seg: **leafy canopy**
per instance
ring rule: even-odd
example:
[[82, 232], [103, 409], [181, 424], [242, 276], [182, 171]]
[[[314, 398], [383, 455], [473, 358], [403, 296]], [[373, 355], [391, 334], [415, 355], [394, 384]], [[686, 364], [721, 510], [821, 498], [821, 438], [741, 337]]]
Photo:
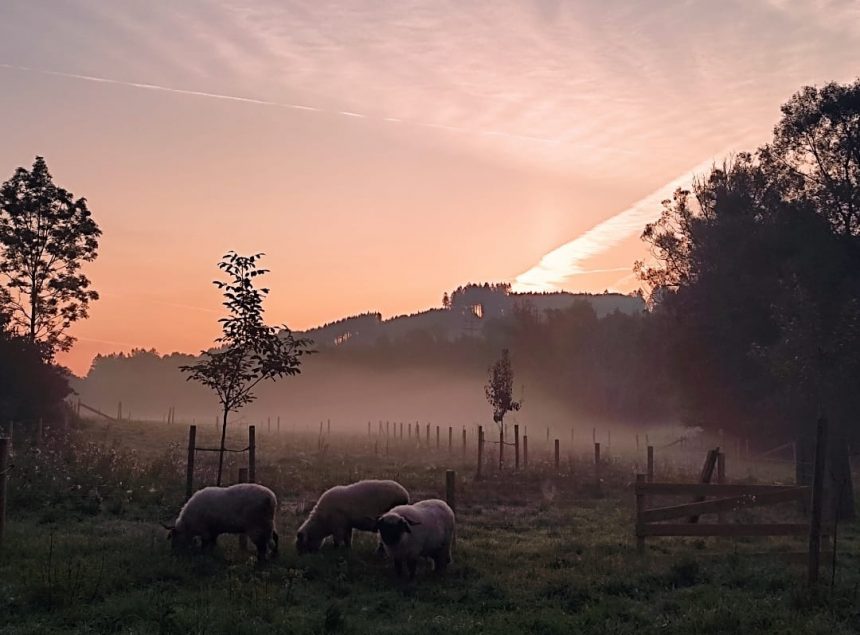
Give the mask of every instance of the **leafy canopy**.
[[235, 411], [254, 400], [253, 388], [261, 382], [299, 374], [302, 355], [313, 353], [308, 347], [313, 343], [308, 339], [295, 337], [285, 325], [278, 328], [266, 325], [263, 320], [263, 301], [270, 289], [254, 287], [256, 277], [266, 274], [269, 270], [257, 268], [263, 254], [243, 256], [231, 251], [224, 256], [218, 266], [228, 277], [227, 281], [213, 281], [226, 298], [223, 303], [230, 315], [220, 319], [223, 334], [216, 339], [217, 349], [202, 352], [200, 361], [194, 364], [180, 366], [181, 371], [188, 373], [188, 380], [193, 380], [213, 389], [226, 412]]
[[500, 357], [488, 370], [488, 382], [485, 388], [485, 394], [488, 401], [493, 408], [493, 421], [501, 425], [507, 412], [520, 410], [521, 403], [513, 400], [512, 394], [513, 388], [513, 374], [508, 349], [503, 349]]
[[98, 299], [97, 292], [89, 288], [91, 282], [81, 271], [82, 263], [95, 260], [101, 231], [92, 216], [84, 198], [75, 199], [71, 193], [55, 185], [43, 157], [36, 157], [31, 170], [19, 167], [13, 176], [0, 187], [0, 275], [5, 281], [5, 287], [0, 294], [0, 303], [8, 319], [8, 329], [14, 334], [27, 337], [31, 342], [40, 346], [46, 359], [52, 358], [55, 352], [68, 350], [76, 340], [65, 332], [73, 322], [88, 317], [89, 303]]

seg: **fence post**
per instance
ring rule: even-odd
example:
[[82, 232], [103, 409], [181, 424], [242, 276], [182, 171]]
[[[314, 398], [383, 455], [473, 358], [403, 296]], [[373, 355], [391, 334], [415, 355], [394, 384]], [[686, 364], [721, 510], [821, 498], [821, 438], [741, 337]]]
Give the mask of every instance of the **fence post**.
[[429, 449], [430, 447], [430, 435], [431, 427], [430, 423], [426, 423], [426, 448]]
[[523, 435], [523, 468], [524, 470], [528, 468], [528, 435]]
[[467, 433], [465, 427], [464, 427], [462, 431], [462, 448], [463, 458], [465, 461], [467, 454]]
[[437, 452], [440, 448], [440, 427], [438, 424], [436, 427], [436, 446]]
[[476, 480], [480, 480], [482, 475], [483, 451], [483, 430], [482, 426], [478, 426], [477, 463]]
[[3, 539], [5, 531], [6, 517], [6, 498], [9, 463], [9, 453], [10, 439], [6, 437], [0, 437], [0, 548], [2, 548]]
[[[725, 484], [725, 455], [721, 450], [717, 456], [717, 484]], [[721, 511], [718, 515], [718, 523], [722, 523], [724, 519], [724, 515]]]
[[188, 447], [187, 461], [186, 482], [186, 499], [190, 498], [193, 492], [193, 485], [194, 467], [196, 448], [196, 433], [197, 429], [196, 425], [191, 425], [189, 428]]
[[456, 494], [455, 490], [456, 486], [456, 474], [454, 470], [446, 470], [446, 501], [451, 509], [456, 512]]
[[559, 439], [555, 439], [554, 444], [554, 459], [555, 471], [557, 472], [559, 471], [560, 457], [560, 448]]
[[811, 587], [818, 582], [820, 556], [821, 528], [823, 505], [824, 470], [825, 466], [827, 435], [827, 420], [822, 417], [817, 421], [815, 455], [809, 539], [808, 570], [808, 582]]
[[645, 475], [641, 474], [636, 474], [636, 509], [635, 532], [637, 544], [637, 551], [640, 555], [644, 554], [645, 548], [645, 538], [642, 531], [641, 515], [645, 508], [645, 502], [644, 497], [639, 488], [645, 481]]
[[654, 478], [654, 447], [650, 445], [647, 448], [647, 482], [653, 482]]
[[515, 470], [519, 470], [520, 464], [520, 448], [519, 425], [514, 423], [514, 435], [515, 457]]
[[448, 443], [448, 449], [450, 455], [453, 451], [453, 430], [452, 426], [449, 426]]
[[248, 427], [248, 473], [248, 482], [255, 483], [256, 481], [256, 433], [254, 424]]
[[594, 457], [595, 479], [595, 487], [598, 494], [600, 493], [601, 485], [601, 447], [599, 442], [594, 442]]

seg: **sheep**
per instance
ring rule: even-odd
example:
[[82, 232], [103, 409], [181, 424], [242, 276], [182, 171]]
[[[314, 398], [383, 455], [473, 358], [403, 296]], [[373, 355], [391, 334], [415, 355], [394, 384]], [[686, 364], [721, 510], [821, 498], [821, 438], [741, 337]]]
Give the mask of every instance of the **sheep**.
[[418, 502], [412, 505], [402, 505], [393, 508], [377, 520], [377, 528], [386, 552], [393, 559], [397, 576], [401, 576], [403, 563], [407, 564], [410, 580], [414, 579], [418, 557], [427, 557], [434, 561], [434, 570], [441, 573], [453, 562], [451, 553], [455, 538], [455, 515], [446, 502], [438, 499], [431, 499]]
[[277, 508], [277, 498], [271, 490], [261, 485], [252, 483], [241, 483], [227, 487], [206, 487], [194, 493], [181, 510], [173, 526], [163, 525], [169, 531], [168, 536], [175, 550], [187, 549], [197, 535], [201, 538], [203, 550], [210, 551], [214, 548], [218, 536], [223, 533], [247, 535], [257, 548], [258, 560], [264, 560], [271, 542], [273, 556], [278, 551], [278, 536], [275, 526], [275, 515]]
[[[298, 530], [296, 536], [296, 549], [299, 554], [318, 551], [325, 538], [331, 536], [336, 547], [343, 543], [348, 549], [351, 545], [353, 529], [376, 532], [376, 519], [396, 505], [407, 504], [410, 500], [408, 491], [397, 482], [390, 480], [363, 480], [349, 485], [332, 487], [322, 494], [308, 517]], [[377, 552], [382, 553], [381, 544]]]

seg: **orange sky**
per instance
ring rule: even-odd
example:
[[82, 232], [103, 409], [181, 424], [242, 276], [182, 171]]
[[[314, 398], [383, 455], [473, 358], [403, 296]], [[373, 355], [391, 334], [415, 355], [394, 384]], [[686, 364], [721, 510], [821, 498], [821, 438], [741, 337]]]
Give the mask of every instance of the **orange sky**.
[[[225, 250], [267, 252], [270, 320], [301, 328], [371, 309], [390, 315], [439, 305], [442, 292], [469, 281], [530, 281], [572, 290], [633, 289], [636, 285], [624, 269], [645, 253], [637, 238], [643, 224], [659, 212], [660, 189], [725, 150], [749, 148], [766, 139], [782, 104], [801, 84], [853, 80], [860, 28], [854, 2], [771, 0], [718, 3], [540, 2], [422, 2], [374, 3], [190, 1], [174, 7], [166, 3], [71, 1], [60, 4], [11, 1], [0, 4], [0, 179], [43, 154], [58, 184], [87, 199], [104, 232], [98, 261], [86, 269], [103, 298], [92, 306], [91, 319], [73, 327], [79, 343], [62, 361], [81, 374], [94, 354], [139, 347], [197, 352], [218, 334], [219, 296], [210, 283]], [[536, 268], [542, 256], [573, 240]]]

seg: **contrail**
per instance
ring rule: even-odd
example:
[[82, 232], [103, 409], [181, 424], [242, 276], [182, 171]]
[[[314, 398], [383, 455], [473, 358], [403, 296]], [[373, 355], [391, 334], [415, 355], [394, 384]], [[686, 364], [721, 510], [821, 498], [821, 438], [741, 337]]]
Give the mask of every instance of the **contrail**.
[[704, 161], [635, 203], [628, 208], [590, 229], [578, 237], [543, 256], [537, 265], [516, 277], [511, 289], [518, 292], [560, 290], [559, 285], [571, 276], [612, 271], [630, 271], [630, 266], [608, 269], [585, 269], [582, 264], [593, 257], [603, 253], [644, 229], [645, 224], [653, 221], [660, 213], [662, 201], [671, 197], [676, 188], [689, 186], [695, 175], [708, 169], [715, 163], [715, 157], [727, 154], [728, 149]]
[[[135, 82], [97, 76], [41, 69], [4, 63], [0, 63], [0, 67], [11, 70], [104, 84], [114, 85], [173, 94], [214, 99], [263, 106], [320, 113], [348, 118], [367, 119], [382, 122], [407, 124], [414, 126], [442, 129], [474, 136], [493, 136], [548, 145], [556, 145], [560, 143], [557, 139], [492, 130], [477, 130], [464, 127], [417, 121], [408, 121], [394, 117], [376, 117], [352, 111], [328, 110], [302, 104], [289, 103], [218, 93], [170, 87], [157, 84]], [[598, 148], [593, 144], [575, 143], [578, 148]], [[614, 149], [618, 152], [629, 152], [621, 149]]]

